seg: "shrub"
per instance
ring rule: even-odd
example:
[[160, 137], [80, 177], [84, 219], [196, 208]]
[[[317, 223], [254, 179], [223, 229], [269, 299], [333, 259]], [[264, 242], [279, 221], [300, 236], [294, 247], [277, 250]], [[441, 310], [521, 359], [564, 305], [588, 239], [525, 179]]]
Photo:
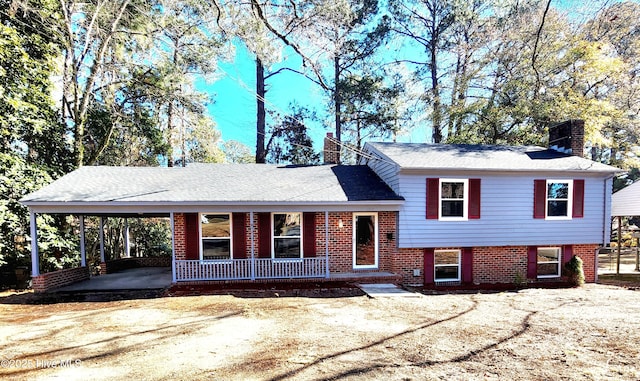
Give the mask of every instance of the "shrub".
[[580, 286], [584, 284], [585, 280], [583, 268], [583, 262], [581, 258], [574, 255], [565, 265], [564, 267], [566, 275], [568, 276], [571, 283], [576, 286]]

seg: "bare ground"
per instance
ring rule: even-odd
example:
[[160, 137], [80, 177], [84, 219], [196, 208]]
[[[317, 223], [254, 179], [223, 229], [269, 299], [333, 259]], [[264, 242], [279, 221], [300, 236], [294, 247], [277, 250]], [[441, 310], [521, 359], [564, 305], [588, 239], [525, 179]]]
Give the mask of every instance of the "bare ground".
[[36, 298], [32, 295], [0, 295], [0, 379], [57, 380], [146, 380], [150, 379], [307, 380], [333, 379], [452, 380], [636, 380], [640, 378], [640, 292], [617, 286], [592, 284], [578, 289], [529, 289], [516, 292], [439, 294], [405, 298], [372, 299], [365, 296], [336, 297], [350, 294], [348, 290], [338, 293], [318, 292], [296, 297], [277, 297], [275, 291], [262, 294], [211, 295], [150, 298], [152, 294], [130, 294], [128, 300], [94, 301], [125, 297], [85, 297], [82, 302]]

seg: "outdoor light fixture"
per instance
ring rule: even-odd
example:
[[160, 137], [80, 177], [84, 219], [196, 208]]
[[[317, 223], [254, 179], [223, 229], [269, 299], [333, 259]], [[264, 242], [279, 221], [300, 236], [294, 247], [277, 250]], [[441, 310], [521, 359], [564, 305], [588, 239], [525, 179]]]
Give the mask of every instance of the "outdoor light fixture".
[[338, 227], [341, 228], [345, 227], [344, 226], [342, 219], [339, 219], [338, 223]]

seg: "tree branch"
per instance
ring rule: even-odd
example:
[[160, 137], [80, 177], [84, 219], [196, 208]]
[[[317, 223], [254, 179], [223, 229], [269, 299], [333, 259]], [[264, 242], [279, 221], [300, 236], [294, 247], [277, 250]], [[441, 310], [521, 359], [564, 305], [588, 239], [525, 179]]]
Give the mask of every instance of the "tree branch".
[[534, 97], [537, 97], [537, 93], [538, 93], [537, 89], [539, 89], [540, 85], [540, 76], [539, 72], [536, 67], [536, 61], [538, 53], [537, 51], [538, 45], [547, 14], [549, 10], [550, 6], [552, 0], [548, 0], [541, 20], [540, 25], [536, 34], [536, 37], [532, 54], [531, 65], [536, 75], [536, 92], [534, 93]]
[[297, 45], [289, 40], [286, 35], [284, 35], [275, 29], [267, 19], [260, 5], [257, 0], [251, 0], [252, 7], [254, 10], [256, 15], [263, 23], [267, 29], [288, 46], [292, 48], [296, 53], [302, 57], [304, 63], [308, 63], [316, 75], [318, 79], [317, 83], [325, 90], [330, 90], [330, 88], [324, 81], [321, 73], [314, 63], [305, 55]]

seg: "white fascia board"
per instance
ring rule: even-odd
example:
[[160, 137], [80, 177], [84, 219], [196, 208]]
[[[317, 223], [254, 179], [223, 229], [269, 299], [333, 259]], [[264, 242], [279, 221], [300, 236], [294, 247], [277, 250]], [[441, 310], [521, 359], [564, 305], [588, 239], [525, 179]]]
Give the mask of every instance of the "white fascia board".
[[34, 213], [64, 214], [117, 214], [176, 213], [210, 211], [243, 212], [270, 212], [276, 210], [298, 211], [302, 212], [325, 211], [399, 211], [404, 202], [403, 200], [386, 200], [384, 201], [363, 201], [320, 203], [299, 203], [291, 202], [269, 203], [236, 203], [202, 202], [150, 203], [96, 202], [33, 202], [25, 203]]
[[441, 168], [401, 168], [400, 173], [408, 175], [423, 175], [454, 176], [497, 176], [526, 175], [543, 177], [547, 175], [557, 176], [557, 174], [561, 174], [572, 177], [601, 177], [606, 178], [619, 173], [627, 173], [623, 171], [613, 172], [615, 171], [599, 171], [587, 170], [583, 171], [575, 170], [532, 170], [510, 169], [499, 170], [497, 169], [471, 169], [457, 168], [453, 169]]

